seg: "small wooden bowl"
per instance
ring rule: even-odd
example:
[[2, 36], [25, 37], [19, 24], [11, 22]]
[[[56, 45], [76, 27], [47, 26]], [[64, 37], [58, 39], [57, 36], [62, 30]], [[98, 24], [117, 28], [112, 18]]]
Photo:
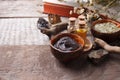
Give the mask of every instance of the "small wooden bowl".
[[85, 43], [85, 45], [83, 51], [86, 52], [90, 51], [92, 49], [93, 45], [93, 44], [89, 38], [86, 38]]
[[117, 40], [120, 35], [120, 30], [116, 32], [110, 33], [103, 33], [96, 30], [94, 28], [96, 24], [110, 22], [115, 24], [119, 27], [120, 27], [120, 23], [117, 22], [113, 20], [108, 19], [104, 19], [102, 20], [98, 20], [93, 22], [91, 28], [91, 32], [95, 38], [96, 37], [97, 37], [106, 41], [107, 42], [111, 42], [116, 40], [116, 38]]
[[[85, 43], [84, 42], [84, 41], [79, 35], [70, 33], [61, 33], [57, 35], [52, 38], [51, 41], [50, 45], [52, 54], [60, 61], [63, 62], [67, 62], [75, 59], [79, 57], [80, 57], [80, 56], [83, 52], [83, 47]], [[82, 46], [77, 49], [73, 51], [66, 52], [56, 48], [56, 47], [53, 46], [60, 38], [65, 37], [67, 36], [70, 37], [76, 41], [79, 42], [77, 43], [81, 45]]]

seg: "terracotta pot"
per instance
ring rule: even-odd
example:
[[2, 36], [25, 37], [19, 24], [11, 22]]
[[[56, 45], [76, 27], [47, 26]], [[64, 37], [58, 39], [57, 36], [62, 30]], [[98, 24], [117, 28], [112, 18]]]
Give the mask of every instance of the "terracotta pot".
[[107, 42], [111, 42], [116, 40], [116, 38], [117, 40], [120, 35], [120, 30], [116, 32], [110, 33], [103, 33], [96, 30], [94, 28], [96, 24], [110, 22], [116, 24], [118, 28], [119, 27], [120, 29], [120, 23], [117, 22], [109, 19], [105, 19], [101, 20], [98, 20], [93, 22], [91, 27], [91, 31], [94, 37], [97, 37], [102, 39], [106, 41]]
[[[51, 41], [50, 45], [52, 54], [56, 57], [59, 61], [66, 62], [73, 60], [79, 57], [80, 57], [80, 56], [83, 52], [83, 47], [85, 43], [84, 42], [84, 41], [79, 35], [70, 33], [61, 33], [57, 35], [52, 38]], [[53, 46], [60, 38], [65, 37], [67, 36], [70, 37], [76, 41], [77, 41], [78, 44], [82, 44], [80, 45], [82, 46], [77, 49], [73, 51], [66, 52], [56, 48], [56, 47]]]

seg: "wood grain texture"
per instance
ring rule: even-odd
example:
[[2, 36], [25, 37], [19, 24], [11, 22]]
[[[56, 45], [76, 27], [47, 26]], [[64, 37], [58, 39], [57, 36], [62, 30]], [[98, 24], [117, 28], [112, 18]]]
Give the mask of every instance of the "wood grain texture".
[[76, 17], [79, 15], [75, 14], [70, 15], [70, 11], [73, 10], [74, 7], [66, 5], [58, 4], [51, 3], [47, 2], [44, 2], [44, 13], [55, 14], [62, 16], [69, 17], [73, 16]]
[[34, 17], [39, 17], [44, 16], [46, 15], [42, 14], [43, 9], [42, 4], [42, 0], [0, 0], [0, 17], [3, 18], [7, 18], [5, 17], [10, 18], [8, 17], [12, 18], [16, 17], [20, 18], [19, 17], [25, 18], [23, 17], [31, 17], [29, 18]]
[[49, 46], [37, 46], [33, 45], [31, 46], [0, 46], [0, 80], [120, 80], [120, 75], [119, 77], [120, 71], [120, 57], [118, 55], [114, 54], [115, 55], [111, 54], [110, 57], [111, 58], [99, 66], [95, 66], [89, 63], [84, 56], [81, 56], [78, 60], [71, 62], [68, 64], [64, 65], [56, 60], [52, 54], [51, 53]]

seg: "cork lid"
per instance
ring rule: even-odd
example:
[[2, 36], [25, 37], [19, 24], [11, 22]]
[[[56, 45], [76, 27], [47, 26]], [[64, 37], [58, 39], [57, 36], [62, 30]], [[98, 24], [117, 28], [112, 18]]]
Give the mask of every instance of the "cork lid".
[[86, 25], [86, 21], [79, 21], [79, 24], [84, 25]]
[[71, 22], [75, 22], [76, 20], [76, 18], [74, 17], [70, 17], [69, 20]]
[[84, 28], [86, 26], [86, 22], [84, 21], [79, 21], [78, 25], [79, 23], [79, 27], [83, 28], [82, 27]]
[[79, 17], [78, 15], [78, 19], [83, 20], [85, 19], [85, 16], [84, 15], [80, 15]]

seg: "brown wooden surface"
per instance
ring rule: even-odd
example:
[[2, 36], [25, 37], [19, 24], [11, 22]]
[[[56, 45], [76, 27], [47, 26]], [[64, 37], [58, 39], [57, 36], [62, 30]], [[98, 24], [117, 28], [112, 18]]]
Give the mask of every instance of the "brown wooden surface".
[[69, 64], [64, 65], [58, 62], [51, 53], [50, 48], [49, 46], [38, 46], [32, 45], [34, 46], [0, 46], [0, 80], [120, 80], [120, 55], [115, 54], [111, 54], [109, 59], [107, 60], [99, 66], [95, 66], [93, 65], [89, 62], [83, 56], [77, 60], [69, 63]]

